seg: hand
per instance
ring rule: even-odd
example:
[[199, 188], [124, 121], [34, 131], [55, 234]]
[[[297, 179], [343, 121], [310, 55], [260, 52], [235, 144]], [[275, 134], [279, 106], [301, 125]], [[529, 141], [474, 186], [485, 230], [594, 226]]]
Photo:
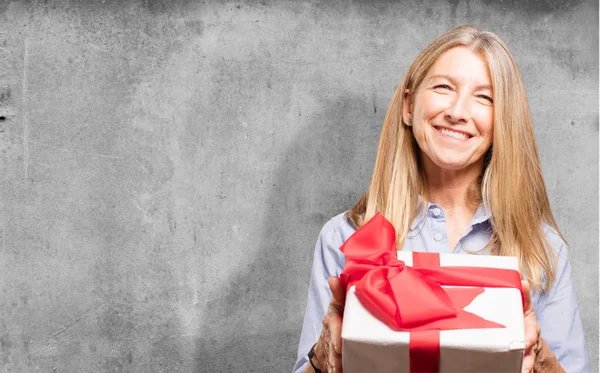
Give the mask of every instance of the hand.
[[345, 302], [346, 292], [338, 277], [333, 276], [328, 279], [329, 285], [332, 292], [332, 298], [328, 307], [328, 311], [323, 320], [323, 328], [316, 346], [315, 347], [315, 366], [320, 369], [324, 373], [343, 373], [342, 364], [341, 347], [342, 349], [341, 333], [343, 314]]
[[528, 373], [533, 372], [534, 365], [539, 348], [538, 344], [540, 333], [540, 327], [537, 321], [531, 299], [530, 286], [528, 281], [522, 281], [523, 292], [525, 297], [524, 314], [525, 336], [526, 345], [525, 346], [523, 362], [522, 368], [522, 372], [526, 372]]

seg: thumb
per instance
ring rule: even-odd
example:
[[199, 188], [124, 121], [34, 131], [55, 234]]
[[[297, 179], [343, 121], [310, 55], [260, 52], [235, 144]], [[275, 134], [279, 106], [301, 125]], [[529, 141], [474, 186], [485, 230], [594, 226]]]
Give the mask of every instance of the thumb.
[[531, 298], [530, 285], [529, 281], [525, 280], [522, 280], [522, 286], [523, 292], [525, 299], [524, 309], [524, 313], [528, 313], [530, 311], [531, 305]]
[[338, 305], [338, 306], [343, 307], [345, 303], [346, 291], [341, 283], [340, 279], [336, 276], [332, 276], [328, 278], [328, 283], [332, 293], [332, 301]]

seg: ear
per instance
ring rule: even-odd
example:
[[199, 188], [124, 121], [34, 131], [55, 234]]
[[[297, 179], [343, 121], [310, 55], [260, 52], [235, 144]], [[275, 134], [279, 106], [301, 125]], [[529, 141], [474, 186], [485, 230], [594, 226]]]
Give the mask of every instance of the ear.
[[411, 126], [413, 124], [409, 124], [409, 118], [413, 119], [412, 118], [412, 114], [411, 110], [412, 104], [412, 97], [409, 89], [406, 89], [404, 93], [403, 102], [403, 123], [407, 125], [407, 126]]

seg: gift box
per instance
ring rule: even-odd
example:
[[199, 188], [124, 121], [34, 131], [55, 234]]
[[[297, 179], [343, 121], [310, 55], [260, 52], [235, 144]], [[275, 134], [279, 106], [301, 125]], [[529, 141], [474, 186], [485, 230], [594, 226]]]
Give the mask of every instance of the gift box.
[[394, 228], [381, 215], [377, 215], [347, 240], [341, 249], [346, 255], [347, 263], [340, 277], [348, 289], [342, 329], [342, 352], [344, 373], [431, 372], [454, 373], [520, 372], [525, 344], [522, 294], [517, 258], [479, 255], [417, 253], [396, 251]]

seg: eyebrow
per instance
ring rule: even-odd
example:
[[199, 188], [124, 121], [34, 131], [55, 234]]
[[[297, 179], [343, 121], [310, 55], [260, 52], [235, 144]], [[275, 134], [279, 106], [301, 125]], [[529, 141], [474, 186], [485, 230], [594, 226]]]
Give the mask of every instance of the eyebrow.
[[[448, 80], [454, 84], [456, 84], [456, 80], [450, 76], [449, 75], [441, 74], [431, 76], [428, 80], [430, 81], [436, 78], [443, 78]], [[479, 85], [475, 87], [475, 90], [483, 90], [487, 89], [489, 90], [493, 90], [492, 86], [488, 84], [483, 84], [485, 85]]]

